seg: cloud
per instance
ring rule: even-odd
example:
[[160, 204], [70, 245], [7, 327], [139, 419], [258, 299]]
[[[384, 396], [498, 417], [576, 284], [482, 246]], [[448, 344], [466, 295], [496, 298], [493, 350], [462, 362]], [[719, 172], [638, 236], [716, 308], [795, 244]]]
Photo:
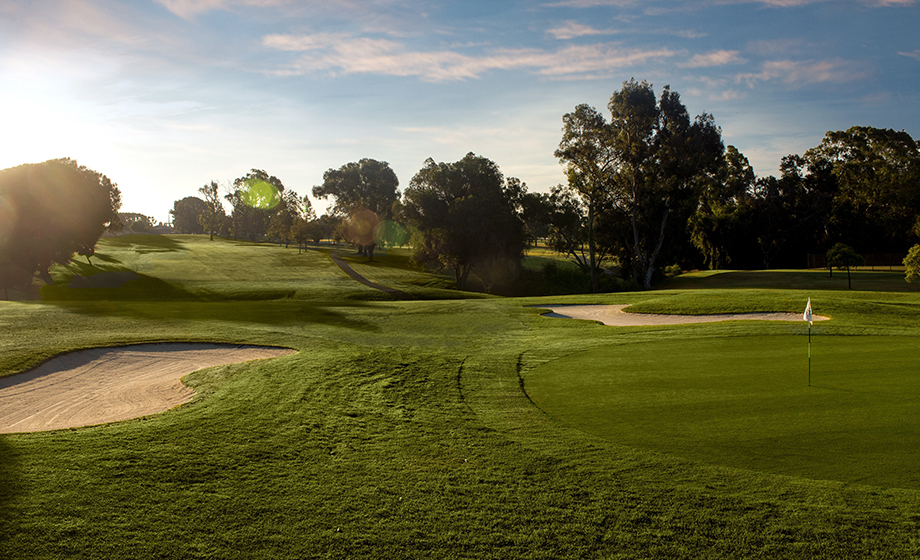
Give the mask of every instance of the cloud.
[[416, 76], [424, 81], [437, 82], [476, 79], [488, 71], [526, 69], [551, 78], [590, 77], [599, 73], [607, 74], [618, 68], [629, 67], [655, 59], [671, 57], [679, 54], [666, 48], [646, 50], [623, 47], [616, 43], [571, 46], [555, 51], [536, 49], [494, 49], [479, 55], [468, 55], [449, 50], [415, 51], [398, 42], [386, 39], [352, 38], [334, 34], [301, 35], [270, 35], [263, 38], [263, 45], [282, 50], [304, 52], [303, 56], [287, 67], [270, 72], [277, 75], [299, 75], [314, 71], [327, 71], [333, 74], [374, 74], [396, 76]]
[[546, 7], [557, 7], [580, 8], [607, 7], [611, 6], [620, 7], [624, 7], [633, 6], [639, 4], [639, 0], [563, 0], [558, 2], [546, 3], [541, 6]]
[[583, 36], [596, 35], [606, 35], [618, 33], [618, 31], [610, 29], [601, 30], [580, 24], [574, 21], [566, 21], [562, 26], [548, 30], [548, 33], [552, 34], [557, 39], [564, 40]]
[[288, 3], [287, 0], [154, 0], [158, 3], [164, 6], [171, 12], [184, 19], [189, 19], [197, 15], [211, 11], [239, 6], [265, 7], [282, 5]]
[[679, 67], [688, 68], [697, 68], [719, 66], [731, 64], [739, 64], [747, 61], [740, 56], [738, 51], [719, 50], [710, 53], [694, 55], [688, 62], [678, 65]]
[[897, 54], [904, 56], [910, 57], [915, 59], [920, 60], [920, 49], [919, 49], [912, 52], [900, 52]]
[[782, 60], [765, 62], [762, 71], [757, 73], [738, 74], [735, 79], [736, 83], [747, 83], [751, 88], [758, 82], [781, 81], [792, 86], [801, 86], [818, 83], [833, 82], [841, 83], [864, 79], [869, 76], [869, 72], [858, 68], [851, 62], [842, 60], [808, 61], [801, 61]]

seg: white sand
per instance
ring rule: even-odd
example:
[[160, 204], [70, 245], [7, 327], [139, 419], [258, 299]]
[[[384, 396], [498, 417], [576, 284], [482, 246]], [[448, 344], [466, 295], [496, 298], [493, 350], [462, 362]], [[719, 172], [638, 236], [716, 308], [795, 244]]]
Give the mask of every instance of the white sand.
[[31, 432], [86, 426], [135, 418], [167, 410], [189, 400], [194, 392], [180, 381], [183, 376], [194, 371], [213, 366], [281, 356], [293, 353], [291, 349], [202, 343], [171, 343], [167, 344], [145, 344], [111, 348], [90, 349], [58, 356], [30, 371], [0, 378], [0, 433]]
[[[736, 320], [795, 321], [803, 321], [803, 313], [755, 313], [733, 314], [701, 315], [645, 314], [637, 313], [627, 313], [623, 311], [626, 305], [541, 305], [533, 307], [552, 310], [542, 316], [549, 317], [578, 319], [599, 321], [606, 325], [617, 326], [646, 326], [703, 323]], [[812, 320], [817, 321], [829, 320], [829, 317], [814, 315]]]

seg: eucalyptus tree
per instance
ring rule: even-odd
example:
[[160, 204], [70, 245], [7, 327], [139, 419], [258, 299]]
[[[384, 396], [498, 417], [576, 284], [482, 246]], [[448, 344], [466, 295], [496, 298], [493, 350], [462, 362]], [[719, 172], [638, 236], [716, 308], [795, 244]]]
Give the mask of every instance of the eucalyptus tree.
[[[579, 198], [586, 215], [583, 223], [585, 227], [585, 239], [588, 249], [587, 267], [591, 275], [592, 292], [597, 292], [599, 267], [595, 234], [596, 215], [609, 204], [617, 162], [613, 131], [603, 115], [589, 105], [581, 104], [576, 107], [574, 111], [563, 116], [563, 136], [554, 154], [565, 167], [567, 179], [566, 189]], [[566, 252], [572, 252], [574, 237], [563, 232], [572, 232], [573, 223], [569, 219], [557, 239], [567, 241]], [[563, 213], [560, 218], [572, 218]]]
[[219, 185], [215, 180], [199, 188], [198, 192], [204, 197], [204, 201], [206, 205], [202, 213], [199, 214], [198, 220], [204, 230], [209, 232], [210, 240], [213, 241], [215, 232], [219, 231], [224, 220], [226, 213], [219, 194]]
[[358, 246], [359, 253], [372, 259], [374, 250], [377, 244], [377, 229], [381, 223], [392, 218], [394, 204], [399, 198], [398, 188], [399, 184], [398, 178], [387, 162], [364, 158], [357, 162], [350, 162], [337, 169], [329, 169], [324, 173], [323, 184], [313, 188], [313, 195], [320, 199], [335, 198], [330, 212], [336, 216], [349, 219], [346, 225], [349, 240]]

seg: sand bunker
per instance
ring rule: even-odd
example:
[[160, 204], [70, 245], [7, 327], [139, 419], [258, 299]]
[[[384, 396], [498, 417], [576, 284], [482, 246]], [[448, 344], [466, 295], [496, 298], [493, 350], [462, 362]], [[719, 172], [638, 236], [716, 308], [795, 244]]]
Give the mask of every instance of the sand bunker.
[[204, 343], [146, 344], [112, 348], [88, 349], [56, 357], [28, 372], [0, 378], [0, 433], [31, 432], [86, 426], [135, 418], [163, 411], [188, 401], [194, 392], [179, 380], [190, 372], [213, 366], [281, 356], [293, 353], [291, 349]]
[[[735, 320], [796, 321], [803, 321], [803, 313], [754, 313], [703, 315], [683, 315], [627, 313], [622, 310], [628, 305], [542, 305], [534, 307], [552, 310], [542, 316], [549, 317], [579, 319], [599, 321], [606, 325], [617, 326], [646, 326], [702, 323]], [[830, 319], [829, 317], [815, 315], [812, 320], [819, 321]]]

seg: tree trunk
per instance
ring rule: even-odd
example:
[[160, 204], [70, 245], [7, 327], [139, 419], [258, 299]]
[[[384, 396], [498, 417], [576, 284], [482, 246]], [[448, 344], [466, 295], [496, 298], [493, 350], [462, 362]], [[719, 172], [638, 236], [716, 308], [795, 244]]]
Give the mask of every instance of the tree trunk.
[[651, 285], [651, 280], [654, 269], [654, 264], [661, 249], [662, 248], [665, 235], [665, 229], [670, 210], [669, 203], [666, 203], [666, 208], [661, 223], [658, 242], [655, 249], [650, 257], [648, 261], [648, 267], [645, 272], [644, 285], [644, 289], [650, 289]]
[[593, 203], [589, 203], [588, 208], [588, 234], [589, 256], [589, 262], [592, 287], [592, 293], [597, 293], [599, 289], [599, 284], [595, 259], [594, 219], [595, 208]]

